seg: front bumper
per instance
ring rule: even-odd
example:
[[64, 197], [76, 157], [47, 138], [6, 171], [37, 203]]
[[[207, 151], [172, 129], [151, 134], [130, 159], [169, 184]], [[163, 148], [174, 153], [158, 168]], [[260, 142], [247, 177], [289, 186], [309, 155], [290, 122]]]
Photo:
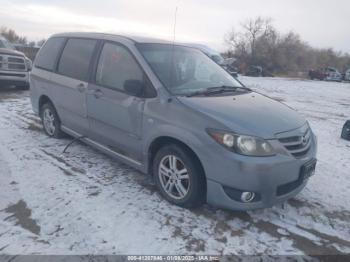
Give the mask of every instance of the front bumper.
[[340, 75], [328, 75], [330, 76], [326, 76], [325, 80], [328, 81], [335, 81], [337, 82], [342, 81], [342, 76]]
[[[265, 208], [271, 207], [279, 203], [283, 202], [299, 193], [307, 185], [307, 180], [303, 180], [301, 176], [301, 170], [302, 166], [316, 158], [317, 146], [316, 138], [312, 133], [310, 149], [303, 157], [297, 158], [288, 153], [278, 141], [272, 142], [277, 154], [273, 157], [249, 157], [238, 155], [228, 151], [220, 146], [213, 151], [214, 144], [212, 147], [210, 160], [202, 161], [207, 179], [207, 202], [212, 205], [224, 208], [236, 210], [247, 210]], [[235, 192], [253, 192], [257, 195], [254, 201], [247, 203], [242, 202], [239, 198], [233, 196]]]
[[28, 85], [29, 83], [29, 72], [23, 71], [6, 71], [0, 70], [0, 87], [3, 86], [12, 85], [21, 86]]

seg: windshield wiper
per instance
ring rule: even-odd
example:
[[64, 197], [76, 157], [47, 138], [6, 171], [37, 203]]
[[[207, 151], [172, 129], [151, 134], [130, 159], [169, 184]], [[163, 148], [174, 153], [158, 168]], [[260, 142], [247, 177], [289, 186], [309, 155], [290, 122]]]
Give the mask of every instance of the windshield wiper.
[[228, 86], [222, 85], [224, 86], [210, 87], [202, 90], [196, 91], [185, 96], [189, 97], [201, 95], [206, 96], [228, 92], [237, 92], [238, 89], [246, 91], [251, 91], [250, 89], [243, 87]]

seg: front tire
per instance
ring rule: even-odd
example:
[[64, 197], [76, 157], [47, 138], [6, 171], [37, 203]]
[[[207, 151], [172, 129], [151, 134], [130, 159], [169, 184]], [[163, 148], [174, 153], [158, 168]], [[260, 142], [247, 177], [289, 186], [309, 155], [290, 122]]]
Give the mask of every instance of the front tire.
[[41, 107], [40, 114], [44, 130], [47, 135], [54, 138], [61, 138], [65, 135], [64, 134], [61, 130], [61, 125], [60, 120], [56, 111], [54, 107], [51, 103], [46, 103]]
[[182, 207], [189, 208], [199, 207], [205, 202], [206, 196], [206, 190], [205, 177], [200, 164], [190, 151], [177, 145], [169, 145], [160, 149], [155, 156], [153, 163], [153, 174], [158, 188], [162, 196], [171, 203]]

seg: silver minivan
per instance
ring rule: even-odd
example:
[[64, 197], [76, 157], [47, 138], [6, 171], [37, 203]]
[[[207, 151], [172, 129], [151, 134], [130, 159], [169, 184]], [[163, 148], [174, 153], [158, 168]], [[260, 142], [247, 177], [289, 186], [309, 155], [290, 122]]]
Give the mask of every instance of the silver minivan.
[[52, 36], [38, 52], [30, 78], [32, 107], [41, 118], [45, 131], [50, 137], [59, 138], [64, 134], [68, 134], [145, 173], [151, 174], [162, 196], [170, 202], [183, 207], [196, 207], [206, 202], [215, 206], [238, 210], [245, 210], [269, 207], [293, 197], [303, 189], [315, 171], [316, 161], [316, 138], [307, 121], [291, 108], [247, 88], [199, 50], [188, 46], [154, 39], [94, 33], [65, 33]]

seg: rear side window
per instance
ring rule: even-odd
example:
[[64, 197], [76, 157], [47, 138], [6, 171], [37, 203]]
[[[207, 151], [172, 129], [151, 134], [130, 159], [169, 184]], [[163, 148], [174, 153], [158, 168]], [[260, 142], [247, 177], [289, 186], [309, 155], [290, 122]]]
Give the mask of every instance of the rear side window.
[[96, 83], [100, 85], [109, 87], [116, 90], [124, 91], [124, 84], [126, 80], [138, 80], [143, 82], [143, 72], [142, 70], [128, 50], [125, 48], [116, 44], [106, 43], [103, 48], [100, 57], [97, 69], [96, 76]]
[[44, 45], [40, 50], [40, 51], [36, 57], [34, 62], [35, 66], [39, 68], [48, 70], [53, 71], [55, 67], [55, 63], [59, 52], [65, 40], [64, 38], [50, 38]]
[[59, 64], [58, 68], [58, 72], [63, 75], [74, 78], [84, 81], [88, 81], [88, 74], [89, 66], [93, 53], [96, 44], [96, 40], [82, 39], [69, 39], [63, 51]]

